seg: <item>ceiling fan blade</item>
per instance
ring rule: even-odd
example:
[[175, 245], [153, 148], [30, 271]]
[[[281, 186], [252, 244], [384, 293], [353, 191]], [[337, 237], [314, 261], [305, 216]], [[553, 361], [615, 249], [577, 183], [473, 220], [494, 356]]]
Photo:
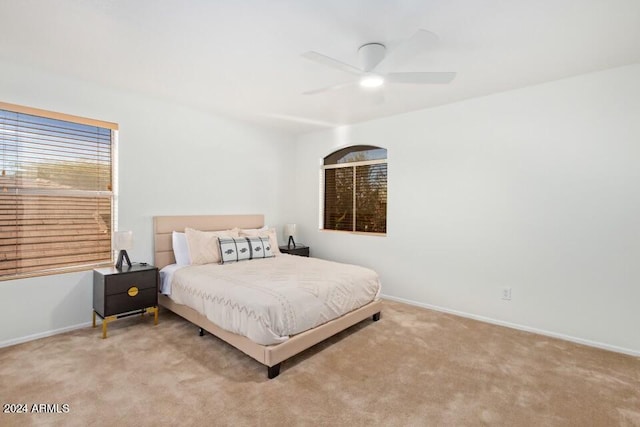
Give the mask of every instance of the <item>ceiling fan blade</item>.
[[309, 91], [303, 92], [303, 95], [311, 95], [326, 92], [337, 90], [347, 87], [357, 85], [357, 82], [345, 82], [347, 83], [342, 83], [322, 88]]
[[313, 51], [308, 51], [310, 52], [303, 53], [302, 56], [310, 60], [330, 67], [336, 69], [358, 75], [361, 75], [363, 71], [358, 68], [345, 63], [330, 57], [321, 54]]
[[439, 38], [435, 33], [422, 29], [418, 29], [412, 36], [401, 43], [387, 54], [385, 58], [375, 67], [375, 70], [383, 71], [387, 70], [389, 66], [396, 65], [400, 65], [416, 55], [422, 51], [434, 48], [438, 43]]
[[456, 74], [455, 72], [402, 72], [400, 73], [390, 73], [385, 76], [387, 80], [394, 83], [415, 84], [446, 84], [451, 82], [455, 78]]

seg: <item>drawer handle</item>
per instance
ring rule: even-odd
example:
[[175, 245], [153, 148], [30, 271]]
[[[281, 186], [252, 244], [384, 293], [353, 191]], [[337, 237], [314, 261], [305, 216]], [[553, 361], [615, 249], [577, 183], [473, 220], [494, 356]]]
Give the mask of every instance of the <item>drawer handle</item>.
[[139, 290], [136, 286], [131, 286], [133, 287], [129, 288], [127, 292], [130, 297], [134, 297], [138, 294]]

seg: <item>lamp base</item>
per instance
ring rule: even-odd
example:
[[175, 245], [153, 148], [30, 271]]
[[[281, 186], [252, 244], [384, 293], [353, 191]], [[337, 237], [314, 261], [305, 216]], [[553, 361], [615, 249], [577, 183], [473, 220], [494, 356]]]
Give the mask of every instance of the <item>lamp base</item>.
[[130, 268], [132, 265], [129, 258], [127, 253], [126, 250], [120, 250], [119, 253], [115, 266], [117, 269], [121, 269], [123, 264], [124, 259]]
[[293, 236], [289, 236], [288, 245], [288, 249], [291, 249], [291, 245], [293, 242], [293, 247], [296, 248], [296, 244], [294, 240]]

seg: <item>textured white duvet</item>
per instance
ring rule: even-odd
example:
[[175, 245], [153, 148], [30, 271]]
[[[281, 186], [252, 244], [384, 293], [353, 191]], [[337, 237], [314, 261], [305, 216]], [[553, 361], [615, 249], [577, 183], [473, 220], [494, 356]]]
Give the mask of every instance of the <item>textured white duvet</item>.
[[228, 264], [211, 264], [183, 267], [173, 273], [170, 298], [177, 303], [187, 305], [204, 315], [212, 322], [226, 330], [247, 337], [258, 344], [269, 345], [286, 341], [290, 335], [294, 335], [329, 321], [360, 307], [378, 298], [380, 291], [380, 282], [377, 273], [367, 268], [317, 259], [283, 254], [272, 258], [251, 260]]

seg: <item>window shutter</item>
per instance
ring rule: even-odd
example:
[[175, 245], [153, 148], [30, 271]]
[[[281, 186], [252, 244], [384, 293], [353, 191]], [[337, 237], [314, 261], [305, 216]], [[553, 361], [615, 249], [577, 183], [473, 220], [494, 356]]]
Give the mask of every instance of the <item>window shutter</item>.
[[112, 260], [111, 241], [112, 215], [112, 129], [104, 127], [0, 109], [0, 149], [2, 174], [0, 180], [0, 279], [9, 279], [24, 275], [55, 273], [82, 266], [89, 266]]

